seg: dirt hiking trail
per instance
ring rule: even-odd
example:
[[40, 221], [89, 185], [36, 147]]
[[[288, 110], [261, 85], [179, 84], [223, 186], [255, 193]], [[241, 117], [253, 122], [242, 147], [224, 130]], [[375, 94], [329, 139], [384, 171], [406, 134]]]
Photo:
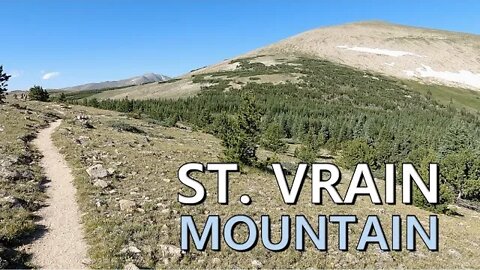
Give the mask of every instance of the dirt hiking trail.
[[44, 226], [46, 230], [45, 234], [31, 244], [26, 250], [33, 254], [32, 262], [35, 266], [48, 269], [83, 269], [87, 267], [81, 262], [86, 260], [87, 246], [84, 240], [82, 227], [80, 223], [80, 213], [75, 198], [76, 190], [73, 184], [73, 176], [65, 160], [53, 143], [51, 137], [52, 134], [61, 123], [62, 120], [58, 120], [45, 129], [40, 132], [34, 142], [35, 146], [39, 149], [43, 156], [41, 163], [47, 177], [50, 182], [46, 184], [47, 206], [39, 210], [37, 213], [41, 218], [37, 225]]

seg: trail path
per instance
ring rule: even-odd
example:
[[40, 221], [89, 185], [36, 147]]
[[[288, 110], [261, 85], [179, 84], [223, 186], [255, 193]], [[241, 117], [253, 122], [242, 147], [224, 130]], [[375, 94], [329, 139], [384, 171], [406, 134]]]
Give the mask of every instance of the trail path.
[[87, 267], [82, 263], [86, 258], [86, 253], [87, 247], [83, 238], [83, 234], [82, 227], [80, 223], [80, 213], [75, 198], [76, 190], [73, 184], [73, 176], [65, 160], [53, 143], [51, 137], [56, 128], [61, 124], [61, 120], [58, 120], [45, 129], [40, 132], [34, 142], [44, 157], [41, 159], [41, 165], [44, 169], [47, 177], [50, 181], [47, 185], [46, 192], [49, 198], [46, 200], [47, 206], [41, 209], [37, 214], [42, 218], [38, 224], [45, 227], [46, 233], [30, 245], [27, 250], [33, 254], [32, 262], [38, 267], [50, 269], [82, 269]]

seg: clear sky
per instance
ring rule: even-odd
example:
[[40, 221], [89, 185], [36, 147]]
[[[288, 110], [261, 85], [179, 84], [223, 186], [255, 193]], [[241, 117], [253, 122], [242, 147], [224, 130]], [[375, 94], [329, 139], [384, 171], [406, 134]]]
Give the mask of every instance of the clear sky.
[[396, 23], [480, 34], [480, 1], [475, 0], [467, 1], [418, 0], [414, 1], [369, 1], [353, 0], [349, 1], [263, 0], [198, 1], [177, 0], [173, 1], [95, 0], [0, 0], [0, 65], [13, 76], [10, 82], [10, 90], [27, 88], [35, 84], [50, 88], [63, 87], [90, 82], [121, 79], [149, 72], [153, 72], [173, 76], [180, 75], [192, 69], [218, 62], [313, 28], [363, 20], [384, 20]]

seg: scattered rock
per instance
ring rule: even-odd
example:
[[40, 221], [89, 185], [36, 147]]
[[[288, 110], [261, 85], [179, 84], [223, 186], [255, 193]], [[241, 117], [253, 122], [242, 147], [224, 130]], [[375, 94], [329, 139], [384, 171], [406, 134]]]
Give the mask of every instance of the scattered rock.
[[123, 199], [119, 201], [119, 205], [121, 210], [124, 211], [131, 212], [129, 211], [134, 211], [136, 208], [136, 204], [135, 202], [130, 200]]
[[461, 258], [462, 256], [459, 251], [458, 251], [454, 249], [449, 249], [448, 252], [449, 255], [456, 258]]
[[217, 265], [221, 263], [221, 260], [218, 258], [213, 258], [212, 260], [212, 264]]
[[133, 246], [129, 246], [128, 249], [129, 252], [134, 253], [136, 254], [141, 253], [141, 249], [140, 251], [137, 247]]
[[90, 119], [90, 117], [86, 115], [82, 114], [78, 115], [76, 117], [77, 120], [86, 120]]
[[95, 165], [94, 165], [88, 168], [86, 171], [91, 178], [94, 179], [99, 179], [104, 178], [108, 176], [108, 171], [104, 169], [103, 165], [99, 164]]
[[109, 185], [106, 181], [100, 179], [96, 180], [93, 184], [95, 187], [99, 187], [104, 189], [108, 187]]
[[111, 175], [115, 174], [116, 170], [113, 168], [108, 168], [107, 171], [108, 174]]
[[5, 179], [8, 181], [14, 181], [18, 180], [22, 178], [22, 175], [16, 170], [12, 170], [7, 168], [1, 167], [0, 168], [0, 179]]
[[189, 131], [191, 131], [191, 128], [190, 127], [183, 124], [179, 122], [178, 121], [175, 125], [177, 128]]
[[12, 166], [13, 164], [14, 166], [14, 162], [11, 160], [9, 159], [5, 159], [7, 160], [0, 160], [0, 167], [2, 167], [7, 168]]
[[256, 260], [252, 260], [251, 263], [252, 267], [259, 269], [263, 267], [263, 265], [260, 261]]
[[182, 256], [182, 252], [181, 249], [175, 246], [171, 245], [160, 245], [159, 247], [162, 252], [164, 258], [165, 257], [171, 257], [178, 258]]
[[80, 123], [83, 128], [89, 129], [93, 129], [95, 127], [89, 122], [91, 121], [85, 120], [81, 121]]
[[81, 136], [76, 139], [75, 140], [76, 143], [81, 145], [85, 144], [89, 139], [90, 141], [90, 137], [85, 136]]
[[26, 170], [21, 173], [21, 178], [25, 180], [33, 180], [35, 177], [32, 171], [30, 170]]
[[99, 208], [103, 205], [102, 201], [98, 200], [96, 200], [95, 204], [97, 208]]
[[22, 200], [19, 199], [15, 197], [11, 196], [5, 196], [7, 197], [0, 198], [0, 204], [4, 204], [3, 203], [7, 204], [11, 207], [15, 207], [14, 208], [18, 207], [22, 207]]
[[170, 183], [172, 181], [168, 178], [164, 178], [163, 181], [167, 183]]
[[92, 260], [88, 258], [86, 258], [84, 259], [80, 262], [84, 265], [88, 266], [92, 264]]
[[125, 247], [120, 250], [120, 253], [123, 254], [137, 255], [141, 253], [141, 250], [134, 246], [127, 246], [129, 247]]
[[131, 263], [129, 263], [124, 266], [124, 270], [139, 270], [140, 268], [136, 266], [136, 265], [130, 262]]

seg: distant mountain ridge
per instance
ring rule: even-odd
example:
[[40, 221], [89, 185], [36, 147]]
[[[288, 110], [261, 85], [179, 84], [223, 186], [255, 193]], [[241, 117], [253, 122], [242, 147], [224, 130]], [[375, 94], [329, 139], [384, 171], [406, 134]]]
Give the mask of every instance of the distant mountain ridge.
[[167, 81], [172, 78], [164, 75], [152, 73], [148, 73], [143, 75], [137, 76], [122, 80], [112, 81], [107, 81], [95, 83], [91, 83], [70, 87], [59, 89], [66, 91], [83, 91], [99, 89], [103, 89], [123, 87], [140, 85], [148, 83]]

